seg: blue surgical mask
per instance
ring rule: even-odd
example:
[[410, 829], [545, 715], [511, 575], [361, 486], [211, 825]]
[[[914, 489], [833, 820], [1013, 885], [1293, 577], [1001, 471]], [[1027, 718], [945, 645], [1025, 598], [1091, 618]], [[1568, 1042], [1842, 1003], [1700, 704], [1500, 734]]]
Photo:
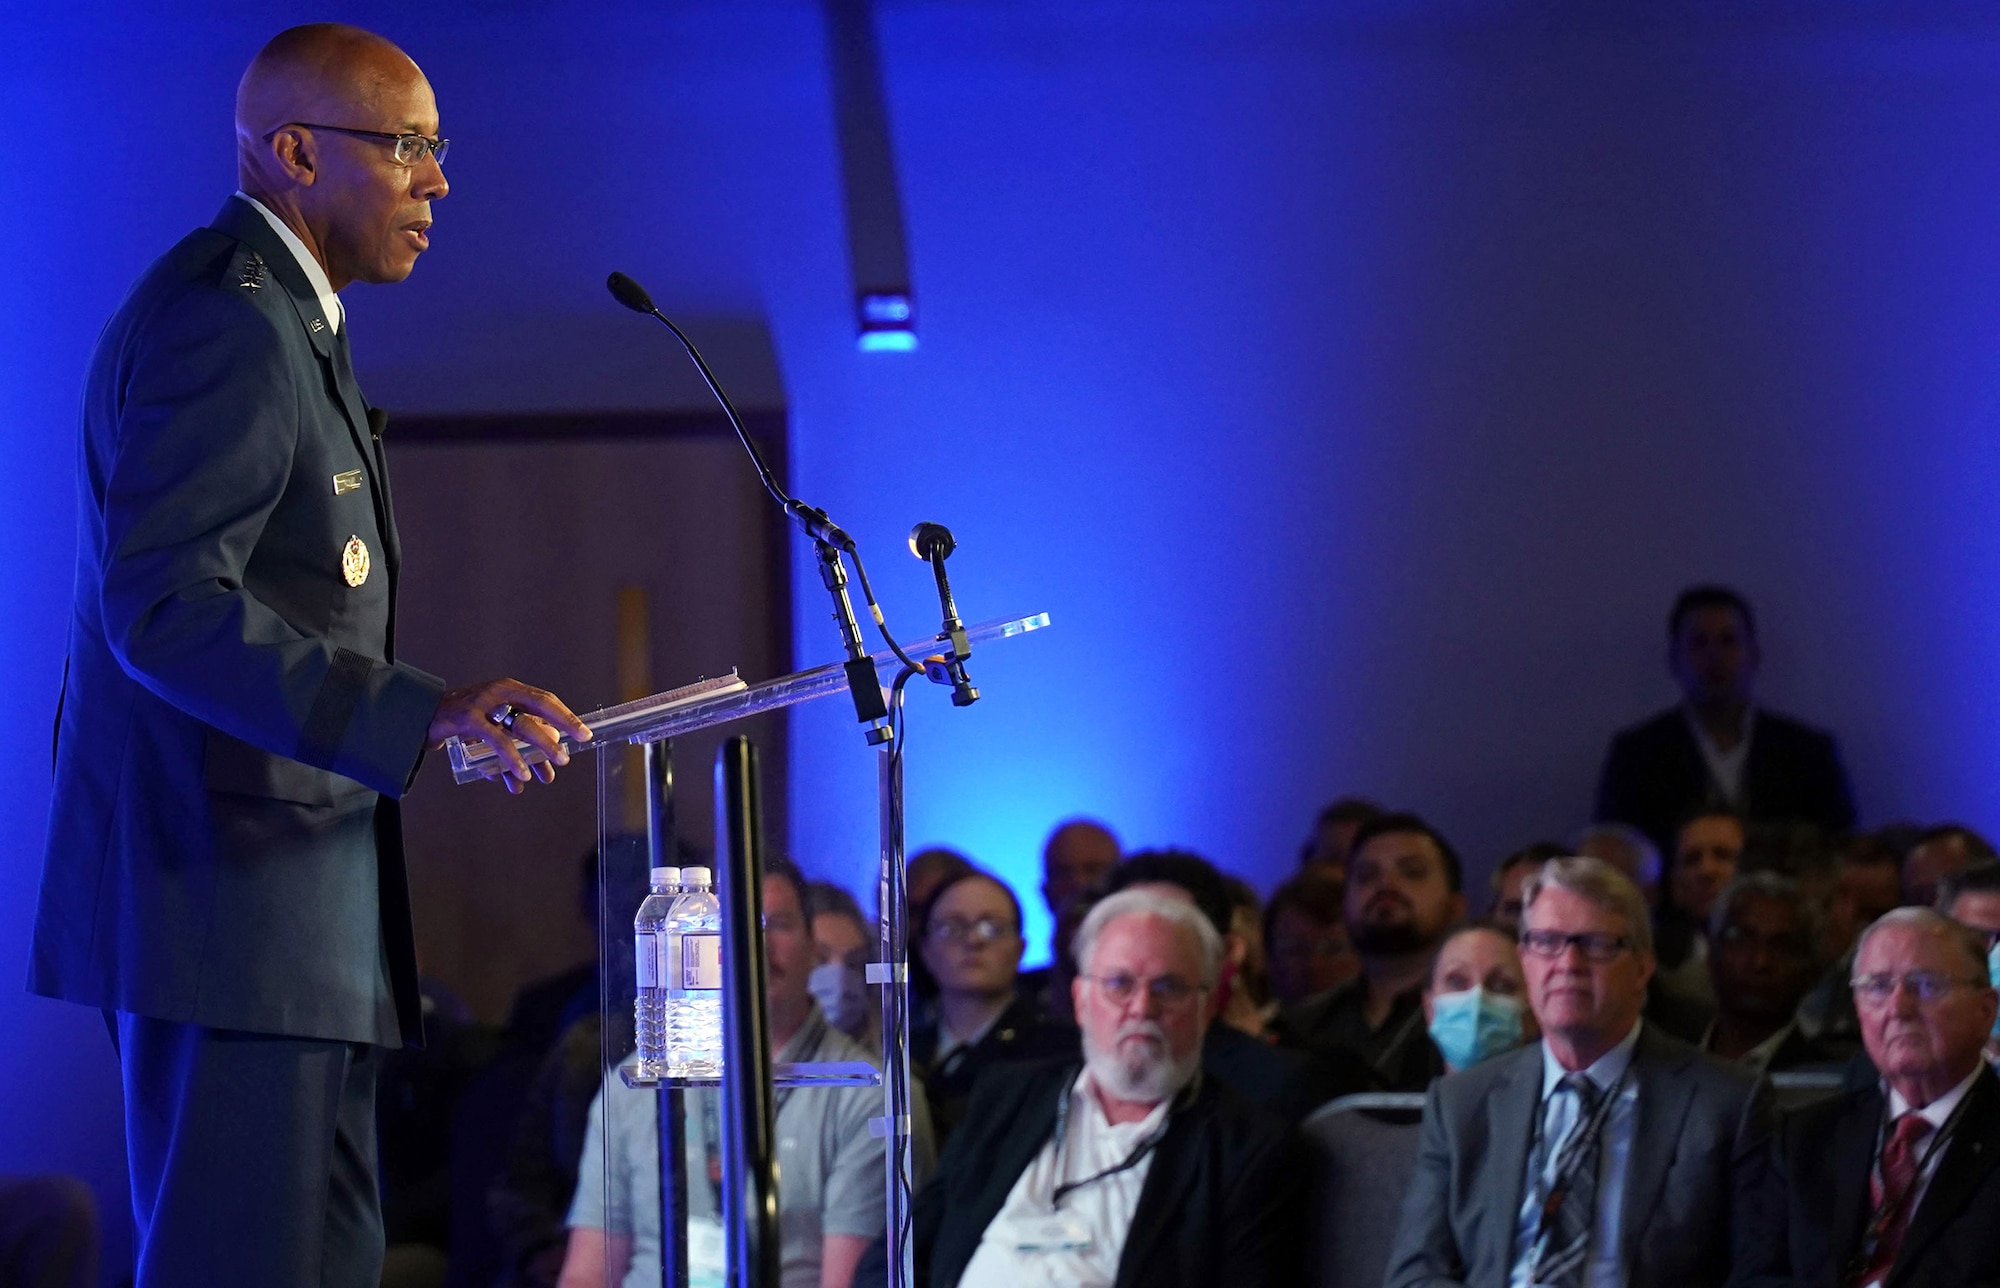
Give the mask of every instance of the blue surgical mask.
[[1490, 992], [1478, 985], [1468, 990], [1433, 995], [1429, 1034], [1449, 1066], [1461, 1070], [1517, 1047], [1521, 1044], [1526, 1006], [1520, 998]]
[[[1995, 988], [2000, 988], [2000, 943], [1996, 943], [1989, 951], [1988, 958], [1989, 979]], [[2000, 1013], [1997, 1013], [1991, 1032], [1993, 1038], [2000, 1039]]]
[[862, 1031], [866, 1025], [868, 996], [862, 968], [834, 960], [815, 967], [809, 976], [808, 987], [832, 1026], [852, 1036]]

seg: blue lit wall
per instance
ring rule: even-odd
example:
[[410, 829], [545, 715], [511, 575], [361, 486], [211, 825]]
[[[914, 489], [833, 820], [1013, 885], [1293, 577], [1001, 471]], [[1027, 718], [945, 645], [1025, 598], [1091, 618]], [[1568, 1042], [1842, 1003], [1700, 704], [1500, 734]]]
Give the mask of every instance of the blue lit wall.
[[[457, 150], [433, 250], [409, 286], [352, 294], [363, 376], [429, 366], [438, 408], [491, 406], [471, 372], [532, 366], [539, 335], [605, 314], [604, 271], [627, 268], [677, 314], [767, 321], [792, 409], [794, 486], [860, 535], [894, 619], [907, 632], [930, 626], [930, 587], [900, 542], [916, 519], [947, 521], [962, 543], [952, 565], [968, 617], [1048, 609], [1057, 628], [974, 660], [987, 701], [965, 713], [921, 692], [910, 745], [911, 841], [958, 843], [1032, 893], [1039, 838], [1061, 815], [1101, 813], [1132, 843], [1191, 843], [1269, 886], [1324, 798], [1357, 791], [1432, 812], [1477, 860], [1582, 819], [1602, 742], [1616, 725], [1668, 702], [1659, 617], [1677, 586], [1700, 577], [1737, 581], [1765, 618], [1768, 698], [1842, 734], [1868, 820], [1951, 815], [2000, 826], [1995, 424], [2000, 289], [2000, 21], [1963, 4], [1646, 6], [1647, 19], [1494, 4], [882, 3], [882, 32], [923, 346], [914, 354], [856, 354], [816, 5], [714, 3], [330, 8], [403, 40], [436, 81]], [[62, 651], [75, 399], [94, 332], [145, 261], [211, 212], [232, 185], [227, 125], [233, 79], [263, 36], [328, 9], [241, 2], [194, 21], [165, 6], [84, 7], [58, 19], [0, 17], [0, 232], [15, 251], [0, 292], [0, 432], [9, 466], [0, 621], [25, 754], [0, 790], [0, 973], [23, 962], [47, 791], [43, 755]], [[63, 1167], [118, 1185], [115, 1082], [97, 1018], [0, 989], [0, 1168]], [[791, 846], [807, 865], [861, 884], [872, 867], [874, 765], [832, 705], [799, 719]], [[801, 662], [833, 653], [816, 585], [801, 562], [796, 617]], [[643, 404], [657, 392], [630, 378], [602, 400]]]

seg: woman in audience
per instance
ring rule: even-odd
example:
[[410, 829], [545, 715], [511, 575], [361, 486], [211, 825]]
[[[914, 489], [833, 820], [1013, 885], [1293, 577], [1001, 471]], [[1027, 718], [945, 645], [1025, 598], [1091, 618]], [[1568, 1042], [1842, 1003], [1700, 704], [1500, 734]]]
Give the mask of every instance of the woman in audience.
[[1276, 889], [1263, 915], [1272, 993], [1281, 1005], [1290, 1006], [1347, 982], [1360, 973], [1361, 964], [1343, 922], [1344, 880], [1322, 867], [1308, 867]]
[[1457, 931], [1441, 946], [1422, 1000], [1430, 1036], [1438, 1054], [1440, 1072], [1455, 1072], [1536, 1039], [1539, 1033], [1528, 1001], [1526, 980], [1515, 942], [1491, 927], [1474, 926]]

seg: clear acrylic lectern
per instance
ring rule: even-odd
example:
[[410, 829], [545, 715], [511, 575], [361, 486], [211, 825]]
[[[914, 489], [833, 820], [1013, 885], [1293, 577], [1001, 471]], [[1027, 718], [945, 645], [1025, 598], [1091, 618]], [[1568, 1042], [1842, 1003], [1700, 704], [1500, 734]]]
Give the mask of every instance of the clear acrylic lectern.
[[[754, 749], [741, 737], [724, 744], [715, 767], [715, 869], [724, 905], [725, 1070], [721, 1080], [644, 1078], [633, 1057], [636, 985], [632, 925], [652, 868], [684, 865], [674, 820], [675, 773], [670, 738], [847, 691], [850, 675], [835, 662], [753, 685], [732, 675], [582, 715], [595, 740], [567, 749], [598, 752], [600, 844], [600, 1015], [599, 1090], [580, 1174], [598, 1168], [607, 1229], [631, 1233], [612, 1236], [606, 1284], [623, 1283], [626, 1266], [659, 1266], [661, 1288], [777, 1288], [778, 1253], [771, 1126], [776, 1098], [830, 1088], [879, 1088], [882, 1113], [869, 1119], [869, 1132], [885, 1141], [883, 1177], [891, 1288], [905, 1288], [913, 1280], [908, 1255], [912, 1160], [912, 1092], [908, 1059], [907, 937], [900, 738], [877, 750], [880, 796], [879, 959], [866, 970], [869, 984], [881, 986], [882, 1063], [772, 1063], [756, 1035], [765, 1033], [759, 825]], [[470, 783], [497, 773], [498, 756], [482, 744], [469, 749], [453, 741], [446, 746], [456, 780]], [[986, 623], [965, 631], [971, 645], [996, 642], [1049, 626], [1047, 614]], [[893, 677], [897, 695], [909, 675], [894, 652], [873, 655], [878, 678]], [[939, 639], [924, 639], [903, 649], [919, 659], [936, 650]]]

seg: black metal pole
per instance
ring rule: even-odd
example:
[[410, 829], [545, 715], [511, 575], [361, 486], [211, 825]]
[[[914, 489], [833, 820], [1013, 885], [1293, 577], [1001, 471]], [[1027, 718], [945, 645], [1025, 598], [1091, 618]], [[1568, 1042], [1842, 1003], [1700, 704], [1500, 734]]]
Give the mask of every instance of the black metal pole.
[[[687, 1288], [690, 1270], [687, 1252], [687, 1197], [682, 1162], [685, 1155], [685, 1097], [682, 1091], [663, 1085], [656, 1090], [661, 1247], [661, 1288]], [[677, 866], [671, 742], [663, 740], [644, 744], [648, 869]]]
[[887, 1288], [906, 1288], [914, 1282], [908, 1239], [911, 1199], [906, 1179], [913, 1175], [911, 1153], [911, 1076], [908, 1053], [907, 893], [902, 822], [902, 763], [895, 749], [887, 746], [878, 752], [881, 821], [881, 856], [878, 897], [882, 913], [880, 928], [882, 960], [887, 968], [882, 994], [884, 1107], [887, 1120], [885, 1168]]
[[723, 1177], [723, 1221], [728, 1253], [728, 1283], [734, 1288], [779, 1288], [781, 1262], [778, 1229], [774, 1117], [761, 900], [761, 824], [756, 753], [750, 739], [736, 735], [719, 747], [715, 771], [717, 856], [722, 925], [724, 1065], [721, 1134]]

